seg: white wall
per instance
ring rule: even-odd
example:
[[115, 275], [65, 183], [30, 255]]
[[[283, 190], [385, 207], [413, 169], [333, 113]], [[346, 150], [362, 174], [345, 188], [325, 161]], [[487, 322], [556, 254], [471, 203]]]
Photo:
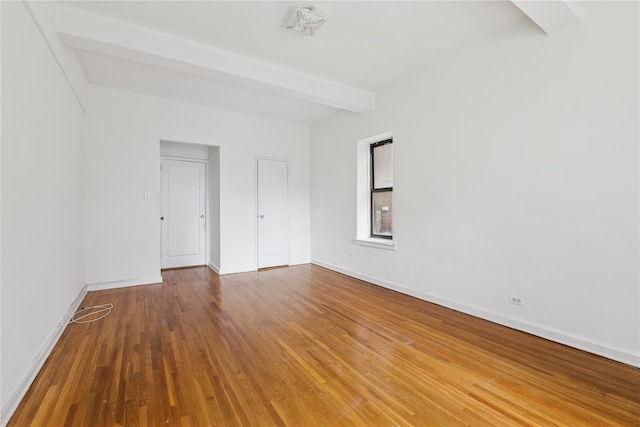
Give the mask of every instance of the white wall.
[[20, 2], [2, 2], [2, 83], [2, 162], [1, 166], [2, 224], [1, 255], [2, 272], [1, 333], [2, 341], [1, 388], [2, 417], [6, 417], [14, 408], [8, 408], [18, 401], [14, 393], [25, 391], [24, 387], [43, 351], [51, 341], [70, 306], [84, 286], [83, 229], [82, 107], [24, 4]]
[[219, 147], [208, 147], [208, 184], [209, 206], [209, 257], [208, 264], [216, 271], [220, 272], [220, 178], [220, 151]]
[[[312, 126], [311, 158], [312, 246], [313, 261], [414, 295], [633, 364], [640, 365], [639, 214], [638, 209], [639, 71], [638, 3], [590, 3], [585, 22], [550, 37], [526, 31], [499, 42], [475, 47], [444, 58], [378, 94], [376, 111], [363, 116], [341, 113]], [[395, 252], [354, 245], [351, 241], [356, 235], [356, 140], [393, 130], [395, 166], [394, 208]], [[522, 307], [507, 303], [509, 294], [525, 299]]]
[[[89, 85], [85, 126], [86, 157], [87, 225], [87, 266], [86, 275], [88, 283], [149, 283], [160, 279], [160, 166], [159, 141], [180, 141], [220, 147], [220, 269], [222, 274], [256, 269], [256, 155], [288, 158], [291, 163], [291, 243], [292, 263], [310, 261], [309, 186], [309, 125], [273, 120]], [[150, 199], [142, 198], [147, 188], [153, 193]]]
[[[2, 306], [2, 272], [1, 268], [2, 260], [2, 247], [1, 243], [2, 239], [1, 231], [2, 225], [2, 207], [1, 200], [2, 202], [1, 193], [2, 184], [1, 173], [1, 167], [0, 169], [0, 310]], [[1, 337], [2, 325], [2, 317], [0, 314], [0, 408], [5, 408], [5, 403], [2, 397], [3, 396], [1, 382], [2, 375], [1, 371], [2, 367], [2, 341]], [[2, 44], [2, 6], [0, 3], [0, 51]], [[0, 100], [0, 130], [2, 129], [2, 103]], [[2, 56], [0, 53], [0, 82], [2, 82]], [[2, 160], [1, 156], [2, 148], [2, 136], [0, 131], [0, 168]], [[4, 415], [4, 410], [0, 409], [0, 424], [2, 423], [2, 419], [9, 415]], [[0, 94], [1, 96], [2, 89], [0, 84]]]

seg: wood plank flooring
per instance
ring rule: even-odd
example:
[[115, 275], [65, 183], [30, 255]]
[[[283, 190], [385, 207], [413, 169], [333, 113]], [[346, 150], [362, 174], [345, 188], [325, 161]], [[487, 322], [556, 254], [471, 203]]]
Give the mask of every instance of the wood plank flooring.
[[219, 277], [206, 268], [165, 271], [163, 284], [88, 293], [83, 306], [114, 303], [113, 313], [96, 323], [69, 325], [10, 422], [9, 426], [340, 426], [344, 425], [483, 426], [640, 426], [640, 370], [506, 328], [310, 265], [294, 267]]

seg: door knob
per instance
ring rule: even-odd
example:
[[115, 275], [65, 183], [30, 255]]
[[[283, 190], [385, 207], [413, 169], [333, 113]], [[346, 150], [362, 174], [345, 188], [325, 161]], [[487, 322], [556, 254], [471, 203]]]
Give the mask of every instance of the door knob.
[[260, 215], [260, 219], [263, 219], [264, 217], [264, 215]]
[[162, 220], [164, 220], [164, 216], [163, 216], [159, 218]]
[[199, 216], [201, 217], [199, 218], [204, 219], [205, 217], [205, 215], [203, 214]]

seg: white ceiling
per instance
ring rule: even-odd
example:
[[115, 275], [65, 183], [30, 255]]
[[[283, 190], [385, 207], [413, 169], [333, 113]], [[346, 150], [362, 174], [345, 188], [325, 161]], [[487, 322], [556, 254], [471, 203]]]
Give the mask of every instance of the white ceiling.
[[[435, 2], [329, 1], [325, 2], [241, 1], [96, 1], [80, 2], [60, 2], [65, 6], [104, 16], [191, 41], [282, 68], [372, 93], [428, 64], [443, 55], [481, 43], [490, 43], [512, 35], [524, 25], [538, 32], [536, 25], [517, 7], [508, 1]], [[144, 54], [115, 57], [104, 49], [92, 51], [91, 44], [76, 44], [89, 81], [101, 85], [264, 116], [312, 123], [325, 117], [338, 109], [333, 105], [274, 91], [209, 74], [191, 72], [185, 68], [169, 68], [146, 61]], [[311, 37], [283, 28], [296, 7], [309, 4], [328, 21]]]

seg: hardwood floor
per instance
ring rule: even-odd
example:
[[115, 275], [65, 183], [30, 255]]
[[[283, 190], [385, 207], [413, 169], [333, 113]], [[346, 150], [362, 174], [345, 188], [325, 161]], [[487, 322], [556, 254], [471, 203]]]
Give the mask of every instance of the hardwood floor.
[[96, 323], [69, 325], [11, 421], [9, 426], [170, 426], [255, 425], [268, 426], [411, 425], [418, 426], [493, 425], [640, 426], [640, 370], [378, 287], [312, 265], [302, 266], [219, 277], [206, 268], [163, 271], [164, 284], [88, 293], [83, 306], [114, 303], [113, 313]]

